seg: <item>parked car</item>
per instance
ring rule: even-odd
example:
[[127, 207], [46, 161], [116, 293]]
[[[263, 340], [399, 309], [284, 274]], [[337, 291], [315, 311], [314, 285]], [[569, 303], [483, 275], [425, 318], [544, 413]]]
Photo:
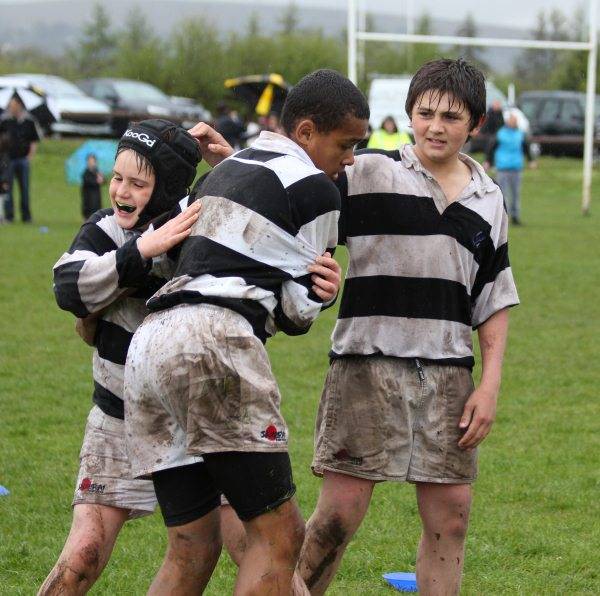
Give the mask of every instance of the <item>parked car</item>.
[[181, 102], [181, 98], [175, 100], [153, 85], [140, 81], [116, 78], [92, 78], [77, 82], [81, 89], [96, 99], [106, 102], [111, 108], [112, 112], [113, 134], [119, 136], [124, 132], [129, 122], [142, 120], [150, 118], [164, 118], [189, 127], [210, 115], [202, 106], [188, 101]]
[[[522, 93], [518, 100], [518, 104], [531, 121], [531, 140], [539, 145], [542, 154], [560, 156], [564, 155], [581, 157], [583, 153], [585, 122], [585, 107], [586, 97], [584, 93], [568, 91], [533, 91]], [[596, 96], [595, 107], [595, 138], [594, 143], [596, 152], [600, 146], [600, 96]]]
[[53, 107], [52, 111], [59, 115], [57, 121], [50, 125], [50, 130], [44, 131], [64, 135], [102, 136], [111, 135], [111, 111], [107, 104], [87, 96], [79, 87], [64, 79], [53, 75], [22, 73], [12, 75], [0, 76], [0, 87], [14, 86], [19, 87], [33, 87], [40, 90], [46, 95], [47, 103]]

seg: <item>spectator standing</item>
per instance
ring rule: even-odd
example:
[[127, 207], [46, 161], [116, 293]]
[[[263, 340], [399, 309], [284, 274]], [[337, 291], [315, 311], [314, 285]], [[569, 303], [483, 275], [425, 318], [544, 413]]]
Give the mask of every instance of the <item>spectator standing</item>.
[[399, 149], [402, 145], [411, 143], [412, 142], [409, 134], [403, 131], [399, 132], [396, 123], [392, 116], [388, 116], [382, 121], [381, 128], [373, 132], [370, 137], [367, 146], [368, 148], [379, 149], [390, 151]]
[[491, 105], [486, 114], [486, 117], [483, 125], [480, 131], [480, 134], [485, 135], [495, 135], [502, 126], [504, 126], [504, 118], [501, 100], [494, 100]]
[[6, 111], [0, 119], [0, 134], [5, 133], [8, 137], [8, 149], [10, 165], [8, 172], [8, 193], [5, 203], [5, 216], [7, 221], [12, 222], [14, 218], [13, 183], [15, 176], [19, 185], [21, 218], [23, 222], [31, 222], [31, 216], [29, 202], [29, 191], [30, 163], [36, 152], [37, 144], [40, 138], [35, 121], [28, 113], [19, 97], [15, 94], [9, 103]]
[[98, 171], [96, 155], [89, 153], [86, 159], [86, 168], [82, 176], [82, 184], [81, 188], [82, 202], [82, 213], [84, 220], [87, 220], [92, 214], [101, 209], [101, 186], [104, 181], [102, 174]]
[[486, 161], [483, 166], [487, 169], [494, 165], [497, 172], [497, 182], [502, 192], [512, 223], [516, 225], [521, 225], [520, 200], [522, 172], [526, 155], [532, 169], [537, 166], [537, 162], [532, 159], [529, 142], [524, 132], [518, 128], [517, 117], [512, 112], [508, 117], [505, 124], [497, 132], [490, 142]]
[[10, 165], [10, 159], [8, 151], [8, 135], [0, 133], [0, 224], [4, 222], [5, 217], [4, 206], [8, 193], [8, 177]]
[[215, 128], [235, 150], [240, 148], [242, 136], [246, 129], [235, 111], [229, 109], [228, 105], [221, 103], [217, 109], [218, 115], [215, 122]]

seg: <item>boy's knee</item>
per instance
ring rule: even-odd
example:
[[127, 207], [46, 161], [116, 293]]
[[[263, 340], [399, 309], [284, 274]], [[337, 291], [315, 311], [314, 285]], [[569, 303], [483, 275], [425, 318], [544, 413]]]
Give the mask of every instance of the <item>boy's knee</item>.
[[44, 596], [51, 596], [55, 594], [72, 593], [80, 593], [86, 587], [85, 592], [94, 583], [99, 576], [103, 568], [102, 557], [102, 545], [96, 541], [90, 541], [81, 545], [76, 551], [72, 551], [68, 557], [59, 560], [49, 577], [38, 593]]

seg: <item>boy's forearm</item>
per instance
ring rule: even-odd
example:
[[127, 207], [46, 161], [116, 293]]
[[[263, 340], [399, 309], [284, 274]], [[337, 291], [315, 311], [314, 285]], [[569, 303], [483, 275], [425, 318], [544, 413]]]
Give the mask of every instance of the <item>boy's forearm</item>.
[[508, 308], [504, 308], [493, 315], [478, 328], [478, 332], [482, 362], [482, 373], [480, 383], [480, 387], [484, 387], [497, 394], [500, 389], [502, 365], [507, 338], [509, 317]]

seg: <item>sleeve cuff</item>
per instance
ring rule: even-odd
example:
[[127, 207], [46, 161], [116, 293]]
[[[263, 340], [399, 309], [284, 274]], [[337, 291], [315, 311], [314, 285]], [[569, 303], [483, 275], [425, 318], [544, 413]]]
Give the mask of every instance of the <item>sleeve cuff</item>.
[[137, 246], [137, 236], [127, 242], [116, 251], [116, 265], [118, 276], [118, 283], [119, 287], [137, 287], [145, 282], [152, 266], [152, 259], [147, 260], [142, 257]]

